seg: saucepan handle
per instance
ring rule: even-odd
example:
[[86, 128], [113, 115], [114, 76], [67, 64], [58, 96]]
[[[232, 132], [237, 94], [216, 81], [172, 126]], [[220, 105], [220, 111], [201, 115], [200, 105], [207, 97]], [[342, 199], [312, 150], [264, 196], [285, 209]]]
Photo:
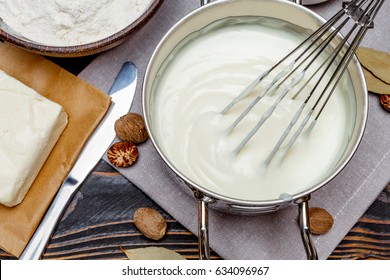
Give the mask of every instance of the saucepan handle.
[[296, 203], [298, 204], [299, 216], [299, 223], [301, 234], [302, 239], [305, 249], [308, 261], [309, 260], [317, 260], [318, 258], [317, 252], [310, 235], [309, 211], [309, 207], [308, 202], [310, 198], [310, 194], [297, 200]]
[[[195, 196], [198, 202], [198, 237], [199, 259], [202, 260], [210, 260], [209, 232], [209, 220], [208, 216], [209, 212], [208, 205], [215, 200], [202, 194], [198, 192], [195, 192]], [[316, 249], [312, 241], [310, 233], [309, 214], [309, 206], [308, 202], [310, 199], [310, 194], [295, 201], [297, 203], [299, 212], [299, 225], [302, 239], [308, 260], [318, 260], [318, 255]]]
[[209, 233], [209, 224], [208, 215], [209, 213], [208, 204], [213, 202], [213, 199], [202, 194], [198, 192], [195, 192], [195, 196], [198, 202], [198, 237], [199, 259], [202, 260], [210, 260]]
[[[210, 260], [209, 234], [209, 221], [208, 216], [209, 212], [208, 205], [215, 201], [211, 198], [206, 196], [198, 192], [195, 192], [195, 196], [198, 202], [198, 237], [199, 259], [202, 260]], [[309, 206], [308, 202], [310, 199], [310, 194], [295, 201], [297, 203], [299, 212], [299, 225], [302, 239], [308, 260], [318, 260], [318, 255], [316, 249], [312, 241], [310, 233], [309, 212]]]

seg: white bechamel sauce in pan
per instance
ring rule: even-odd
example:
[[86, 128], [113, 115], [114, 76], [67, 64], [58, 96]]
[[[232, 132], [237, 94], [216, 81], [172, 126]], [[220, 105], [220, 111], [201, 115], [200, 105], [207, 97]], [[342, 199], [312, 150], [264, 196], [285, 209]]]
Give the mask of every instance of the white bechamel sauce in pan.
[[285, 99], [263, 126], [236, 157], [232, 152], [256, 123], [264, 110], [270, 106], [277, 96], [266, 96], [230, 134], [226, 135], [226, 130], [259, 92], [259, 88], [225, 114], [220, 114], [224, 107], [261, 73], [283, 57], [304, 39], [303, 30], [295, 29], [279, 21], [265, 18], [255, 19], [244, 19], [231, 19], [222, 23], [215, 23], [204, 30], [192, 35], [174, 50], [160, 69], [153, 88], [152, 109], [152, 128], [157, 144], [167, 159], [178, 171], [191, 180], [206, 189], [223, 196], [253, 201], [263, 200], [284, 199], [308, 189], [318, 183], [331, 172], [343, 153], [353, 126], [355, 110], [352, 85], [348, 75], [344, 77], [309, 136], [301, 135], [282, 161], [279, 153], [264, 170], [264, 162], [305, 97], [300, 95], [296, 100]]

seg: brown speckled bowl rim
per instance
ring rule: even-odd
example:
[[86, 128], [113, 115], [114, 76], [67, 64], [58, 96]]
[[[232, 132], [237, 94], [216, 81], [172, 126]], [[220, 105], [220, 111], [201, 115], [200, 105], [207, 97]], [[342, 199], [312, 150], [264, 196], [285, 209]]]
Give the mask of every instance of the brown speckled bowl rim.
[[72, 57], [85, 56], [99, 53], [112, 48], [123, 42], [127, 37], [127, 36], [141, 28], [154, 14], [160, 6], [164, 0], [153, 0], [149, 7], [138, 18], [125, 28], [108, 37], [95, 42], [85, 44], [81, 45], [60, 47], [62, 46], [49, 46], [24, 40], [14, 36], [0, 29], [0, 39], [19, 47], [32, 52], [47, 56], [60, 57]]

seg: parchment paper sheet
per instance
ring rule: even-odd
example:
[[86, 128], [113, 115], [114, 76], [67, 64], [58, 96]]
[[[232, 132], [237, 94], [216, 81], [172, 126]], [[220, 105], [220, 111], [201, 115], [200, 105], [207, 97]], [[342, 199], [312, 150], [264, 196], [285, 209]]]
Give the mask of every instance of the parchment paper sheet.
[[38, 225], [64, 179], [70, 171], [84, 145], [109, 108], [111, 100], [109, 96], [73, 75], [41, 56], [33, 54], [7, 44], [0, 44], [0, 69], [24, 83], [46, 97], [63, 106], [68, 116], [68, 124], [37, 177], [21, 204], [11, 208], [0, 205], [0, 247], [11, 254], [19, 257]]

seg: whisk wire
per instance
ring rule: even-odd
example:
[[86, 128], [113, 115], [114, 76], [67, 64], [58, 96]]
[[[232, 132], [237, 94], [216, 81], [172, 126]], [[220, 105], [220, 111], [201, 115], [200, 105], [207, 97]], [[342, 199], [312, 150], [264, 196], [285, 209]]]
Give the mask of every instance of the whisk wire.
[[[314, 40], [314, 36], [323, 35], [331, 25], [331, 22], [327, 22], [314, 32], [311, 36], [306, 39], [301, 43], [293, 50], [284, 57], [277, 63], [257, 77], [252, 83], [248, 86], [236, 97], [221, 111], [221, 114], [225, 114], [236, 104], [244, 98], [263, 81], [265, 77], [266, 77], [279, 66], [290, 57], [299, 50], [306, 44], [311, 41]], [[342, 9], [337, 14], [332, 17], [332, 20], [336, 20], [343, 16], [344, 12]], [[295, 61], [294, 61], [288, 66], [282, 70], [288, 69], [294, 65]], [[312, 42], [310, 46], [316, 42]], [[271, 84], [272, 87], [272, 81]]]
[[[306, 131], [310, 133], [340, 81], [347, 67], [368, 29], [373, 27], [373, 20], [383, 3], [383, 0], [353, 0], [349, 2], [344, 2], [341, 10], [277, 63], [259, 76], [240, 94], [222, 110], [220, 114], [226, 114], [236, 104], [246, 97], [268, 76], [290, 59], [292, 60], [289, 64], [276, 74], [275, 78], [267, 85], [245, 109], [226, 131], [231, 132], [266, 94], [271, 95], [283, 88], [273, 103], [261, 116], [258, 122], [239, 144], [233, 152], [237, 155], [241, 150], [272, 114], [282, 100], [294, 89], [301, 84], [301, 86], [291, 98], [294, 99], [306, 89], [308, 82], [317, 77], [312, 88], [292, 118], [264, 163], [266, 167], [280, 150], [283, 158], [299, 137], [316, 110], [320, 107]], [[353, 23], [346, 35], [331, 49], [330, 53], [306, 81], [302, 82], [309, 69], [320, 56], [329, 49], [337, 35], [352, 19]], [[291, 132], [303, 113], [306, 106], [316, 91], [320, 93], [286, 145], [281, 149], [282, 145]], [[347, 41], [353, 36], [352, 43]], [[327, 74], [332, 70], [333, 74]]]
[[[316, 42], [316, 41], [311, 42], [308, 48], [290, 63], [287, 67], [283, 68], [265, 88], [250, 104], [239, 116], [227, 130], [229, 132], [233, 130], [244, 118], [252, 109], [266, 94], [271, 95], [277, 91], [292, 75], [305, 65], [306, 62], [314, 55], [316, 55], [307, 64], [303, 70], [293, 78], [291, 82], [286, 86], [284, 91], [271, 108], [265, 112], [257, 124], [249, 133], [236, 149], [234, 153], [238, 153], [260, 128], [265, 121], [270, 117], [277, 105], [287, 94], [287, 93], [302, 81], [308, 69], [312, 64], [314, 60], [318, 57], [327, 46], [328, 43], [335, 37], [342, 27], [349, 20], [347, 19], [336, 29], [320, 44], [305, 57], [304, 56]], [[275, 68], [275, 66], [263, 73], [257, 78], [220, 113], [222, 114], [226, 113], [229, 109], [243, 98], [248, 95], [248, 93], [256, 87], [261, 80], [267, 76]], [[302, 59], [302, 61], [294, 68], [295, 64]], [[311, 40], [306, 40], [301, 46], [302, 46]], [[284, 58], [287, 59], [292, 53]], [[279, 80], [283, 78], [280, 82]]]
[[[358, 25], [362, 26], [355, 36], [355, 37], [342, 58], [333, 74], [329, 80], [322, 93], [313, 106], [285, 147], [284, 147], [282, 156], [284, 156], [298, 138], [314, 112], [320, 101], [332, 84], [333, 85], [315, 118], [313, 120], [308, 129], [308, 134], [311, 131], [318, 119], [329, 100], [346, 69], [356, 50], [368, 29], [373, 27], [372, 22], [372, 18], [367, 16], [371, 8], [370, 4], [364, 11], [360, 13], [359, 18], [354, 18], [356, 25], [354, 25], [350, 31], [339, 44], [331, 57], [331, 61], [326, 68], [320, 79], [317, 82], [316, 87], [319, 84], [326, 72], [327, 72], [339, 53]], [[301, 108], [294, 117], [266, 160], [264, 164], [268, 165], [280, 147], [291, 130], [296, 121], [299, 117], [303, 110]], [[360, 7], [355, 6], [353, 11], [360, 11]], [[315, 87], [310, 94], [309, 97], [311, 97], [315, 90]], [[307, 100], [303, 103], [306, 104]]]
[[[283, 85], [285, 86], [283, 91], [274, 102], [272, 106], [263, 114], [258, 122], [240, 143], [234, 151], [236, 155], [257, 132], [274, 111], [285, 96], [303, 80], [308, 70], [325, 49], [330, 42], [338, 33], [341, 29], [348, 21], [346, 18], [340, 25], [319, 44], [316, 46], [317, 40], [313, 40], [307, 48], [285, 68], [280, 71], [273, 80], [259, 96], [254, 99], [251, 103], [228, 129], [229, 133], [237, 125], [260, 100], [267, 92], [270, 96], [273, 93]], [[319, 83], [317, 83], [302, 106], [300, 108], [292, 120], [268, 158], [266, 160], [267, 165], [272, 158], [278, 148], [286, 137], [287, 137], [293, 126], [298, 120], [303, 110]], [[299, 73], [295, 75], [287, 85], [285, 84], [288, 79], [301, 68], [303, 68]], [[318, 71], [329, 60], [327, 60], [316, 70]], [[306, 54], [312, 47], [316, 47], [309, 54]], [[284, 75], [287, 75], [282, 81], [278, 82]], [[325, 30], [320, 34], [324, 36]], [[307, 40], [305, 42], [307, 43], [311, 40]], [[309, 78], [310, 81], [314, 75]], [[300, 92], [304, 87], [302, 85]], [[298, 62], [298, 66], [294, 67]], [[305, 44], [301, 44], [302, 47]], [[270, 71], [266, 71], [268, 74]]]

